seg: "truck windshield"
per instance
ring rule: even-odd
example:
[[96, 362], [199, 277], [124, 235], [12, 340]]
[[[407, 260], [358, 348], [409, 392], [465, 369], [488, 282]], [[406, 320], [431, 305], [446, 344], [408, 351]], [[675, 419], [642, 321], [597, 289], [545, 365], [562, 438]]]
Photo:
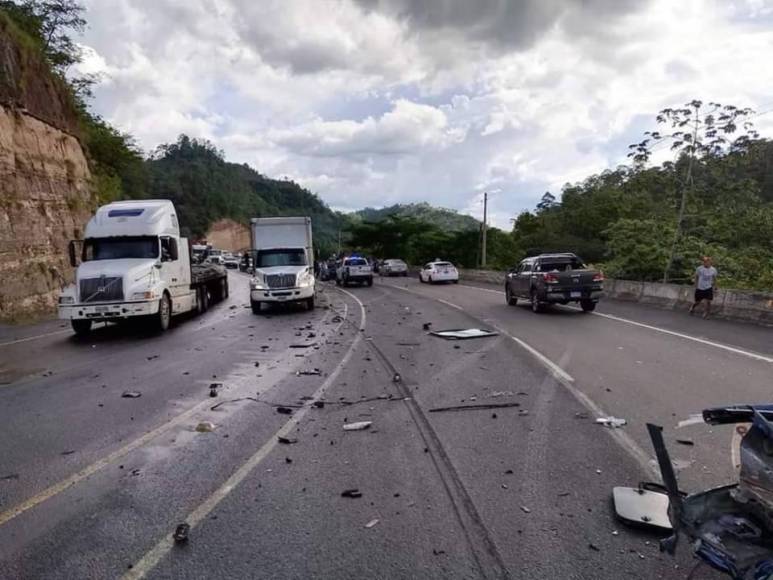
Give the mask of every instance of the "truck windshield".
[[274, 249], [270, 250], [261, 250], [257, 252], [256, 268], [263, 268], [279, 266], [302, 266], [307, 265], [306, 254], [303, 249]]
[[83, 250], [83, 262], [89, 261], [133, 258], [148, 259], [154, 259], [159, 257], [159, 239], [154, 236], [146, 236], [130, 237], [103, 238], [90, 238], [85, 240]]

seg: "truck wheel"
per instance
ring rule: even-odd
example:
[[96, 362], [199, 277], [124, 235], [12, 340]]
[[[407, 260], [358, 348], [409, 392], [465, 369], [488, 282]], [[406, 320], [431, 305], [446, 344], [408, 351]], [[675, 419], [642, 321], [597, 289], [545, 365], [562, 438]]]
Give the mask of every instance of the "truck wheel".
[[209, 304], [209, 296], [207, 288], [204, 286], [199, 286], [197, 293], [197, 313], [202, 314], [208, 310]]
[[165, 292], [162, 296], [159, 302], [159, 308], [158, 312], [155, 316], [155, 325], [158, 331], [166, 331], [169, 327], [171, 319], [172, 304], [169, 297]]
[[403, 272], [402, 275], [402, 277], [407, 277], [408, 273], [407, 272]]
[[458, 284], [459, 282], [459, 281], [457, 278], [456, 280], [452, 280], [453, 285], [454, 284]]
[[92, 327], [92, 320], [86, 319], [72, 319], [71, 323], [74, 333], [79, 337], [88, 335], [91, 331]]
[[252, 313], [255, 314], [260, 314], [261, 312], [262, 303], [258, 301], [255, 301], [251, 300], [251, 305]]
[[229, 296], [229, 287], [227, 278], [222, 278], [221, 280], [220, 293], [220, 299], [223, 300], [227, 299]]
[[584, 312], [588, 313], [594, 311], [597, 303], [591, 300], [581, 300], [580, 305], [583, 311]]
[[536, 290], [532, 290], [530, 298], [531, 298], [531, 308], [534, 313], [540, 313], [544, 311], [544, 306], [540, 302], [538, 298]]
[[506, 303], [511, 306], [516, 306], [517, 304], [517, 297], [513, 295], [509, 285], [505, 285], [505, 291]]
[[373, 280], [371, 276], [370, 278], [368, 278], [366, 282], [367, 286], [371, 287], [373, 284]]
[[315, 305], [315, 298], [316, 297], [312, 296], [305, 300], [305, 305], [306, 303], [307, 310], [311, 311], [314, 309]]

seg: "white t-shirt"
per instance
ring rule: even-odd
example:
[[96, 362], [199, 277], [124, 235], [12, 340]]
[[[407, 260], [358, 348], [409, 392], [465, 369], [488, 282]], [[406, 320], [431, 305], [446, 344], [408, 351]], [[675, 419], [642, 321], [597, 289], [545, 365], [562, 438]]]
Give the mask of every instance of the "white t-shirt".
[[708, 267], [708, 268], [702, 265], [696, 269], [697, 279], [697, 290], [708, 290], [714, 286], [714, 282], [718, 274], [716, 268], [712, 266]]

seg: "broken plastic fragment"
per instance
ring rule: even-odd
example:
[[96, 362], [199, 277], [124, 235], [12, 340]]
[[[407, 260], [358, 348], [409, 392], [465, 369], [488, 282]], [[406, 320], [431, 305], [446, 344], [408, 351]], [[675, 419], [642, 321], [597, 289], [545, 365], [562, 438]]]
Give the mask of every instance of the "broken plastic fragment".
[[608, 417], [602, 417], [596, 419], [596, 423], [603, 425], [609, 428], [619, 428], [626, 425], [627, 421], [623, 419], [610, 416]]
[[180, 543], [187, 542], [189, 535], [190, 525], [186, 523], [182, 523], [177, 526], [173, 534], [173, 538], [176, 543]]
[[276, 409], [279, 414], [291, 415], [292, 413], [292, 409], [285, 407], [280, 406], [276, 408]]
[[440, 331], [434, 331], [429, 334], [449, 340], [458, 340], [480, 338], [498, 336], [497, 332], [482, 329], [473, 328], [469, 329], [452, 329]]
[[289, 438], [281, 436], [277, 436], [279, 437], [277, 439], [279, 443], [284, 444], [294, 444], [298, 442], [298, 440], [294, 438]]
[[640, 488], [616, 487], [613, 490], [613, 501], [616, 514], [623, 521], [637, 525], [646, 524], [650, 526], [668, 530], [673, 529], [668, 515], [669, 499], [667, 494]]
[[137, 391], [125, 391], [121, 394], [122, 398], [137, 398], [141, 397], [141, 392]]
[[365, 526], [365, 528], [369, 529], [373, 527], [378, 524], [380, 520], [376, 518], [367, 523]]
[[352, 498], [358, 498], [362, 497], [362, 493], [356, 488], [352, 488], [350, 489], [345, 490], [341, 493], [341, 497]]
[[343, 429], [347, 431], [355, 431], [368, 429], [372, 425], [372, 421], [361, 421], [359, 422], [348, 423], [343, 425]]
[[195, 430], [202, 433], [206, 432], [210, 432], [214, 431], [215, 427], [214, 423], [207, 421], [201, 422], [197, 425]]

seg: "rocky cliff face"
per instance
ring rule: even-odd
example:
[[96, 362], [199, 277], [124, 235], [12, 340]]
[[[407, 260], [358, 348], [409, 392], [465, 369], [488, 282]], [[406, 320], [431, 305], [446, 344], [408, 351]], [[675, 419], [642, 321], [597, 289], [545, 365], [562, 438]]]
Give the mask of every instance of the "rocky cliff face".
[[249, 227], [245, 225], [229, 219], [222, 219], [212, 224], [212, 225], [206, 236], [207, 242], [216, 248], [232, 251], [239, 251], [250, 247], [250, 234]]
[[69, 265], [66, 250], [70, 239], [79, 238], [94, 206], [88, 163], [78, 140], [71, 135], [21, 110], [0, 104], [0, 321], [16, 321], [53, 313], [59, 289], [72, 280], [73, 272]]

